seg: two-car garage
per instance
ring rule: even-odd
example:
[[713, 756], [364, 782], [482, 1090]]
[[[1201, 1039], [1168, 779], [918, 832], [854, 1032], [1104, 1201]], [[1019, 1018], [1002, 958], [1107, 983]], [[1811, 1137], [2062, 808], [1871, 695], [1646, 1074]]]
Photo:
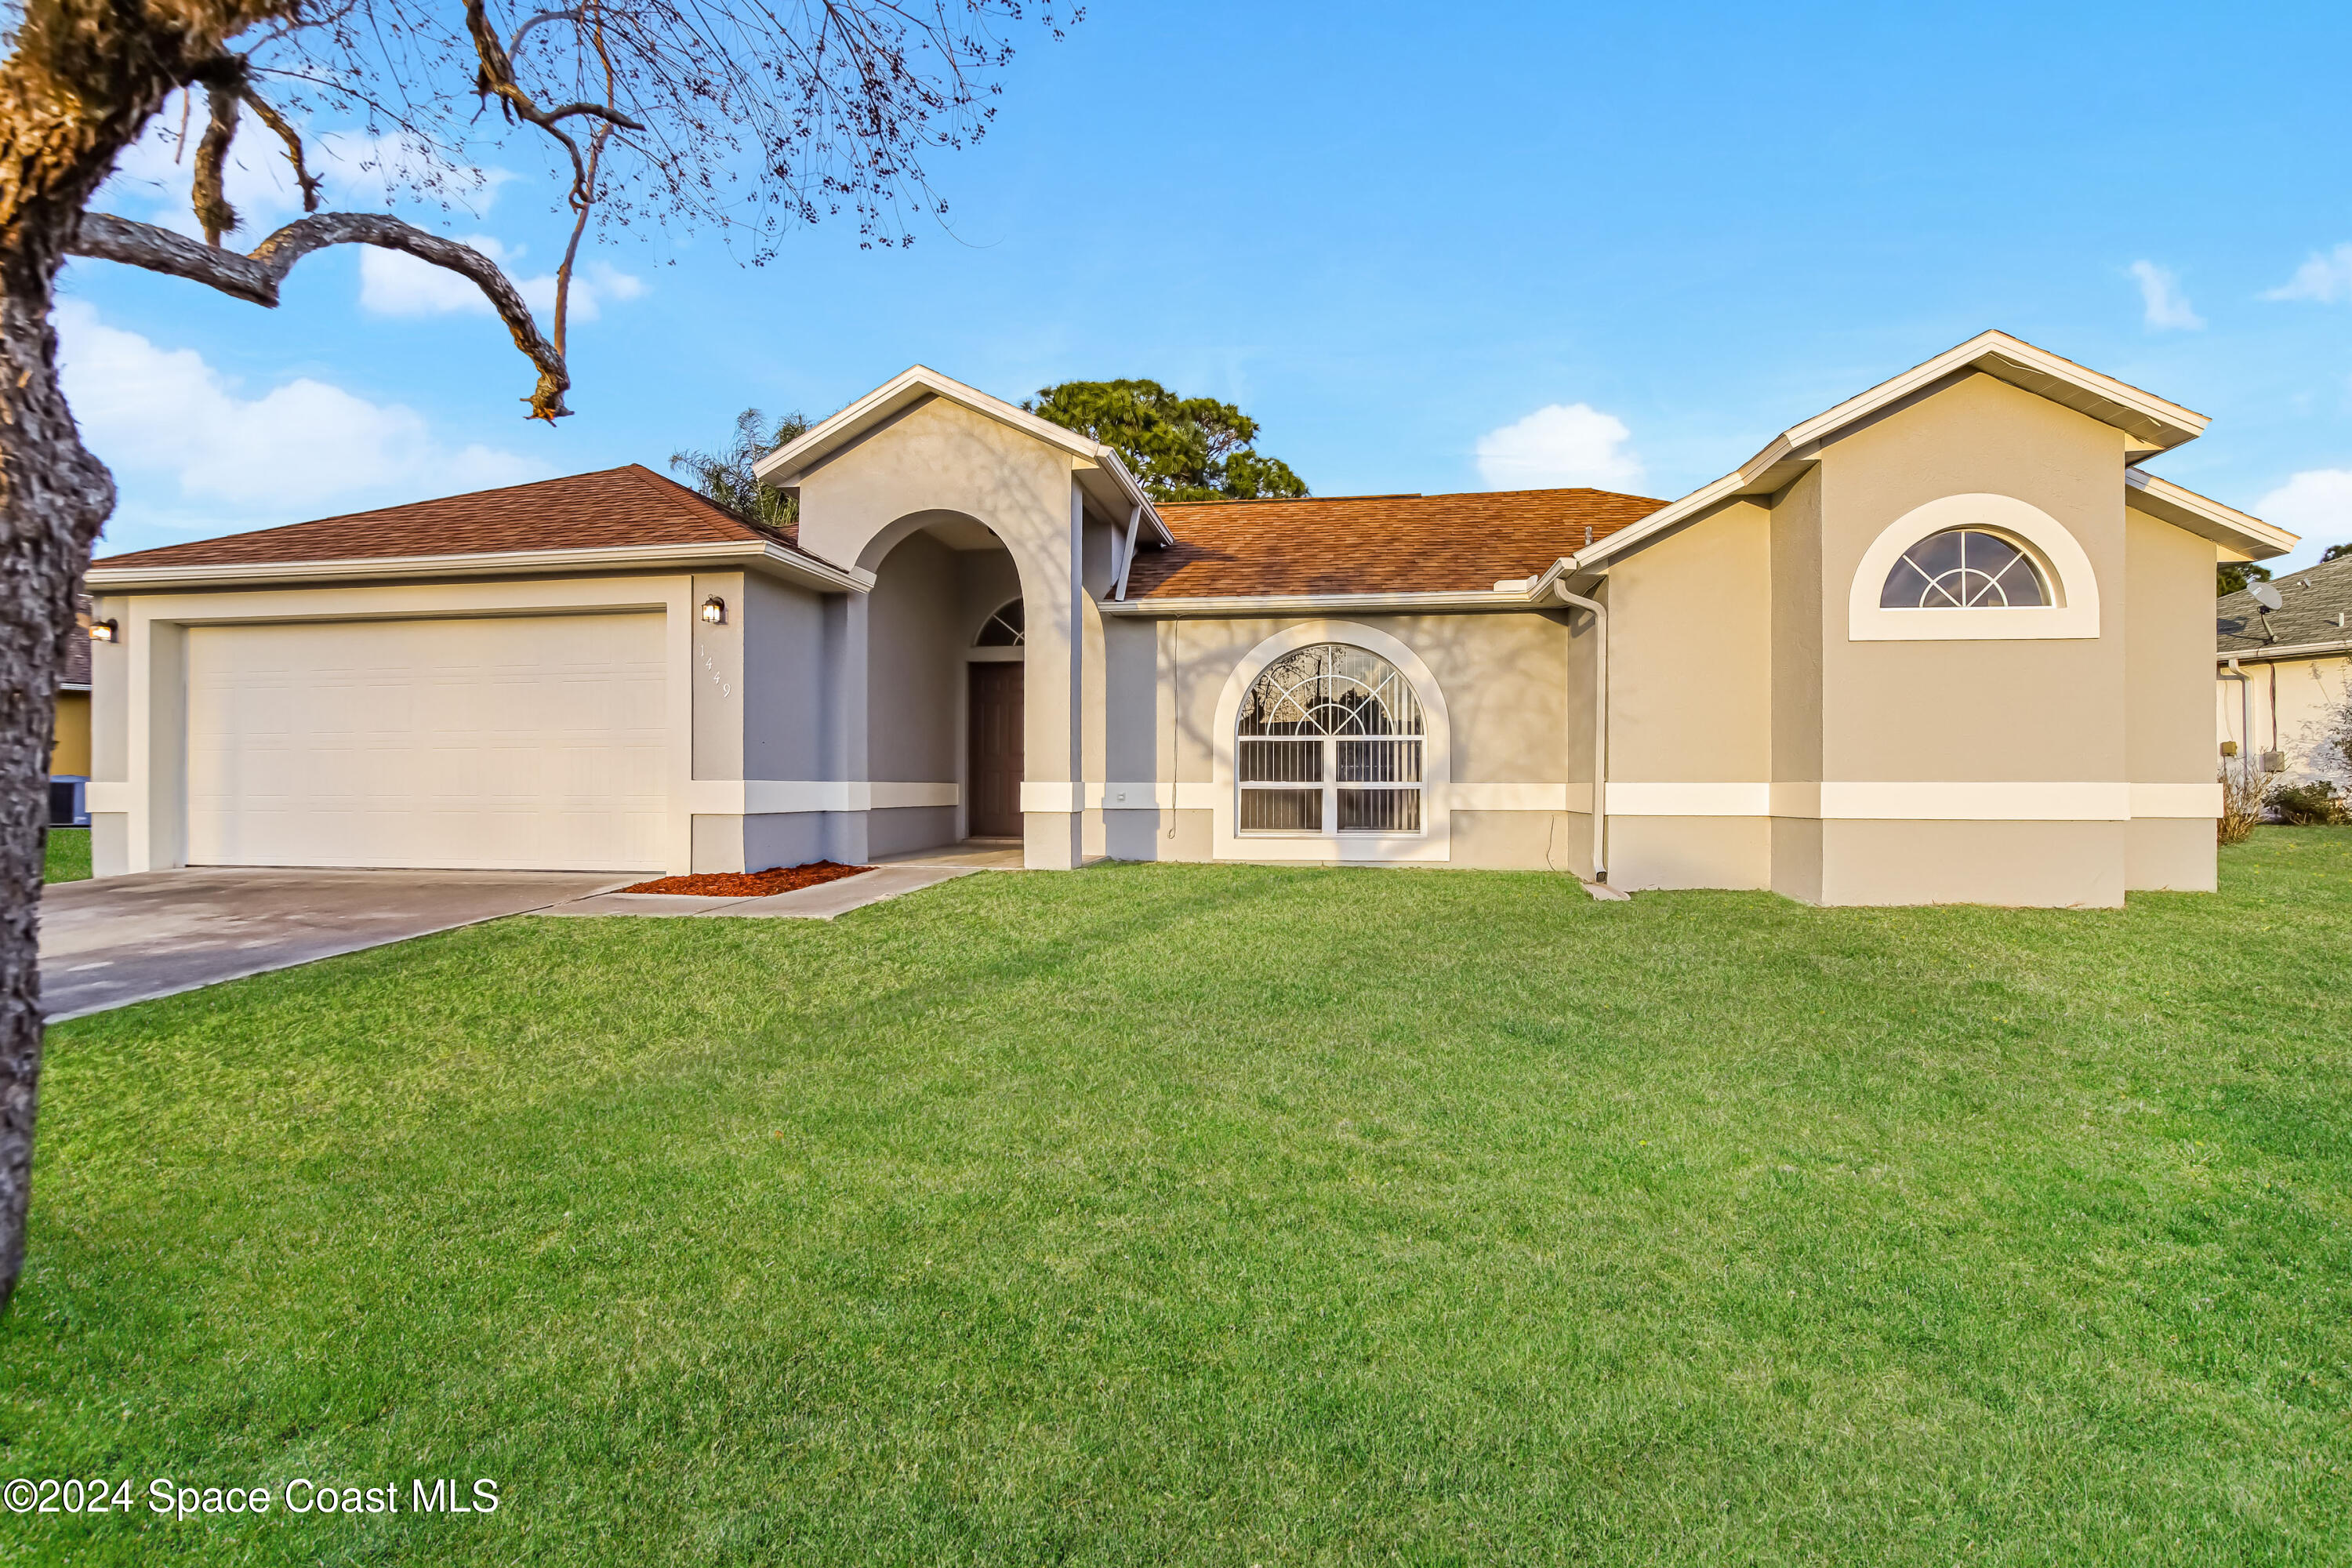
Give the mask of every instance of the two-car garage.
[[[643, 467], [631, 466], [164, 547], [93, 562], [84, 580], [93, 596], [91, 859], [100, 878], [183, 867], [657, 872], [740, 868], [746, 802], [747, 666], [755, 620], [775, 668], [803, 673], [846, 625], [873, 575], [824, 562]], [[811, 811], [808, 758], [829, 732], [803, 680], [761, 710], [785, 740], [760, 755], [766, 794], [785, 814]]]
[[236, 866], [657, 870], [665, 868], [669, 805], [664, 773], [669, 732], [662, 614], [622, 613], [189, 626], [185, 633], [187, 864]]

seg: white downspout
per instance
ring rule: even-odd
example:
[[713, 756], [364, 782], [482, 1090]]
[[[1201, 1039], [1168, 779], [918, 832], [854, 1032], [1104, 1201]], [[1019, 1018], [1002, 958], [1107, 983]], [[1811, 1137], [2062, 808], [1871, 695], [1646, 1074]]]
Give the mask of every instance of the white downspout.
[[1140, 518], [1144, 507], [1139, 500], [1132, 508], [1118, 570], [1114, 598], [1122, 602], [1127, 599], [1129, 579], [1138, 549]]
[[1605, 886], [1607, 881], [1605, 788], [1607, 774], [1608, 720], [1608, 615], [1605, 606], [1597, 601], [1569, 592], [1564, 577], [1554, 585], [1559, 598], [1570, 605], [1589, 610], [1595, 616], [1596, 662], [1594, 704], [1593, 773], [1591, 805], [1592, 831], [1591, 859], [1593, 882]]

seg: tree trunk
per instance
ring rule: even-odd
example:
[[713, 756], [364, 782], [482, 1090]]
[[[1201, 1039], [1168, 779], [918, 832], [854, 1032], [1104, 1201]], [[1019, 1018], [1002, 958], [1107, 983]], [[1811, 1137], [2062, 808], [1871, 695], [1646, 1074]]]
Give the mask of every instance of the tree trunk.
[[215, 51], [217, 35], [104, 0], [26, 0], [13, 52], [0, 70], [0, 1309], [12, 1295], [22, 1268], [41, 1049], [37, 934], [47, 825], [46, 784], [58, 665], [90, 547], [114, 500], [111, 476], [83, 447], [57, 377], [56, 340], [49, 321], [57, 278], [87, 201], [194, 57]]
[[58, 672], [75, 620], [74, 599], [96, 534], [112, 508], [113, 486], [108, 472], [82, 446], [56, 375], [56, 340], [48, 321], [53, 275], [26, 277], [22, 257], [0, 257], [0, 1309], [11, 1296], [22, 1267], [42, 1042], [37, 962], [37, 927], [47, 820], [47, 790]]

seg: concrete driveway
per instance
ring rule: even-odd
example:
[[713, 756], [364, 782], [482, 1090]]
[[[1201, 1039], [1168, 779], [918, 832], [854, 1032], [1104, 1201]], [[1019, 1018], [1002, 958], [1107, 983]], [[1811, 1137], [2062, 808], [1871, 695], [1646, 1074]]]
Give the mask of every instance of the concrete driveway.
[[558, 903], [641, 879], [643, 874], [193, 868], [52, 885], [45, 890], [41, 910], [40, 966], [45, 1015], [51, 1022]]

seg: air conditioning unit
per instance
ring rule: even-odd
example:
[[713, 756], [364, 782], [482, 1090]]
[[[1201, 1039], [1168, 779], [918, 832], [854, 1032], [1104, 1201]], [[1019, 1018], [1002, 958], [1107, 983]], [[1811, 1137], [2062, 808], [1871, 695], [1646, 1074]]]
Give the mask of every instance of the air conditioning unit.
[[90, 824], [87, 800], [88, 778], [80, 775], [51, 775], [48, 787], [49, 826], [56, 827], [88, 827]]

